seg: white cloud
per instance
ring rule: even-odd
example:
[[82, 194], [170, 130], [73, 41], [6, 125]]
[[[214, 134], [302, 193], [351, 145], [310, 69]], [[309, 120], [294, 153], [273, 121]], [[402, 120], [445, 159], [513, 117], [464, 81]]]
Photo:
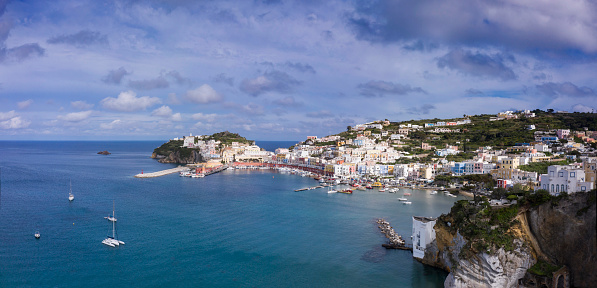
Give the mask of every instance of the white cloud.
[[31, 99], [27, 99], [29, 100], [22, 101], [17, 103], [18, 108], [21, 109], [25, 109], [29, 107], [34, 101]]
[[583, 112], [587, 113], [590, 112], [594, 112], [595, 110], [595, 108], [581, 104], [579, 103], [580, 104], [573, 105], [571, 108], [572, 111], [575, 112]]
[[116, 119], [109, 123], [102, 123], [100, 124], [100, 128], [105, 130], [109, 130], [113, 129], [121, 123], [121, 121], [120, 119]]
[[182, 121], [181, 113], [176, 113], [174, 114], [173, 114], [171, 118], [173, 122], [174, 121]]
[[69, 122], [80, 122], [89, 118], [91, 115], [93, 111], [92, 110], [88, 110], [88, 111], [75, 112], [66, 114], [67, 115], [61, 115], [57, 116], [57, 119]]
[[172, 114], [172, 109], [169, 107], [165, 105], [164, 105], [159, 108], [155, 109], [151, 114], [153, 116], [166, 117], [170, 117]]
[[71, 107], [72, 107], [79, 110], [87, 110], [91, 109], [94, 105], [95, 104], [89, 104], [84, 101], [74, 101], [72, 102], [71, 103]]
[[6, 120], [17, 116], [18, 114], [13, 110], [6, 112], [0, 112], [0, 121]]
[[205, 84], [196, 89], [188, 91], [185, 96], [188, 100], [196, 103], [205, 104], [223, 101], [223, 97], [218, 93], [210, 86]]
[[144, 96], [140, 97], [136, 97], [136, 93], [132, 91], [126, 91], [120, 93], [117, 98], [110, 97], [104, 98], [101, 102], [102, 106], [108, 109], [117, 111], [126, 112], [130, 112], [144, 110], [156, 104], [160, 104], [161, 102], [160, 98], [154, 97]]
[[210, 114], [196, 113], [191, 116], [193, 120], [198, 120], [206, 122], [211, 122], [215, 121], [218, 116], [217, 114]]
[[31, 122], [27, 120], [23, 120], [20, 116], [16, 116], [18, 117], [13, 117], [5, 121], [1, 121], [0, 124], [0, 128], [5, 129], [18, 129], [25, 128], [29, 126]]

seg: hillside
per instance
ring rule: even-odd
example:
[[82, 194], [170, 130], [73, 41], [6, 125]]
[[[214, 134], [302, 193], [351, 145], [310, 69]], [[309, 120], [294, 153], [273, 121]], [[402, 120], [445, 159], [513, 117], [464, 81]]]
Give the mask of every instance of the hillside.
[[[460, 151], [466, 152], [473, 151], [480, 147], [489, 146], [498, 149], [513, 146], [517, 143], [528, 143], [535, 140], [534, 131], [549, 131], [557, 129], [584, 130], [597, 130], [597, 114], [587, 113], [552, 113], [534, 109], [536, 116], [531, 118], [523, 117], [516, 119], [510, 119], [494, 121], [489, 120], [496, 115], [483, 114], [451, 119], [429, 119], [392, 122], [382, 129], [388, 131], [390, 135], [399, 131], [401, 125], [418, 125], [423, 127], [425, 123], [450, 122], [465, 119], [469, 119], [472, 123], [455, 126], [445, 127], [453, 130], [457, 128], [457, 132], [434, 132], [436, 127], [429, 127], [418, 130], [411, 130], [407, 136], [411, 139], [402, 140], [404, 146], [399, 149], [407, 152], [422, 153], [422, 150], [417, 150], [423, 141], [439, 149], [449, 145], [458, 145]], [[344, 139], [353, 139], [363, 132], [352, 131], [348, 130], [337, 134]], [[365, 129], [373, 134], [380, 133], [379, 129]], [[529, 125], [535, 125], [535, 130], [528, 130]], [[390, 136], [384, 136], [380, 140], [388, 140]]]

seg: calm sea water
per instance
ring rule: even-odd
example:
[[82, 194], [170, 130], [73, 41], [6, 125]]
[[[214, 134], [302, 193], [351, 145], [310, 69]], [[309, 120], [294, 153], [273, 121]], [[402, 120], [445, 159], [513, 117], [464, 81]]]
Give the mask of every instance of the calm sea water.
[[[441, 287], [447, 273], [418, 263], [408, 251], [386, 250], [380, 246], [385, 240], [374, 221], [380, 217], [388, 219], [398, 233], [409, 239], [412, 227], [412, 215], [437, 216], [448, 211], [456, 199], [441, 195], [431, 195], [426, 191], [410, 191], [413, 205], [403, 205], [396, 199], [403, 194], [380, 193], [376, 190], [356, 191], [353, 195], [327, 194], [323, 188], [294, 193], [295, 189], [317, 185], [316, 181], [306, 177], [263, 171], [226, 171], [200, 179], [182, 178], [175, 174], [151, 179], [138, 179], [133, 177], [136, 173], [163, 170], [176, 165], [161, 164], [150, 158], [151, 151], [162, 142], [0, 142], [1, 193], [0, 213], [0, 287]], [[104, 217], [111, 213], [114, 200], [116, 210], [118, 237], [127, 244], [115, 249], [100, 243], [111, 230], [111, 224]], [[72, 203], [67, 200], [70, 180], [75, 199]], [[37, 229], [41, 232], [41, 240], [32, 236]], [[111, 151], [111, 155], [96, 155], [103, 150]]]

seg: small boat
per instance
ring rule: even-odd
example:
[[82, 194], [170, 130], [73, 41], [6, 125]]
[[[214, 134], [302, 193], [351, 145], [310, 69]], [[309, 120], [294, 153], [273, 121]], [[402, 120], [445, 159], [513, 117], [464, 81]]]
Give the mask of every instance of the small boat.
[[400, 201], [406, 201], [409, 199], [402, 197], [400, 198], [396, 198]]
[[446, 193], [447, 196], [453, 197], [457, 197], [457, 196], [450, 193]]
[[412, 204], [412, 202], [408, 201], [404, 202], [403, 203], [403, 204], [408, 205]]
[[41, 235], [39, 231], [36, 231], [34, 235], [35, 238], [38, 239], [42, 236]]
[[347, 194], [352, 194], [353, 192], [352, 190], [348, 189], [344, 189], [340, 191], [337, 192]]
[[394, 189], [389, 189], [388, 192], [391, 193], [396, 193], [396, 190]]
[[379, 188], [379, 192], [385, 192], [385, 189], [381, 188], [380, 190]]
[[103, 217], [106, 219], [112, 222], [116, 222], [117, 220], [117, 218], [115, 218], [115, 214], [114, 203], [113, 204], [113, 214], [111, 216]]
[[411, 193], [406, 192], [405, 194], [404, 192], [404, 196], [411, 196]]
[[72, 182], [70, 182], [69, 197], [68, 196], [69, 201], [73, 201], [74, 199], [74, 195], [72, 193]]
[[197, 173], [199, 174], [192, 174], [191, 177], [194, 178], [202, 178], [206, 176], [202, 173]]
[[366, 187], [364, 188], [368, 189], [372, 189], [374, 188], [370, 185], [366, 185]]
[[438, 193], [439, 192], [435, 190], [433, 191], [429, 194], [434, 195]]

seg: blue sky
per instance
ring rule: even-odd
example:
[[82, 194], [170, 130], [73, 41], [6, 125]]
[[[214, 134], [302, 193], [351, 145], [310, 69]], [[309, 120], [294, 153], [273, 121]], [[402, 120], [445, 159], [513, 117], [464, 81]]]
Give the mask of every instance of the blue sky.
[[183, 0], [123, 1], [0, 1], [0, 140], [68, 140], [72, 139], [161, 140], [189, 134], [209, 134], [226, 130], [257, 140], [303, 140], [308, 135], [324, 136], [341, 132], [349, 125], [382, 119], [397, 121], [427, 118], [450, 118], [468, 114], [491, 114], [510, 109], [548, 109], [589, 112], [597, 107], [597, 3], [583, 0], [480, 1], [274, 1], [187, 1]]

